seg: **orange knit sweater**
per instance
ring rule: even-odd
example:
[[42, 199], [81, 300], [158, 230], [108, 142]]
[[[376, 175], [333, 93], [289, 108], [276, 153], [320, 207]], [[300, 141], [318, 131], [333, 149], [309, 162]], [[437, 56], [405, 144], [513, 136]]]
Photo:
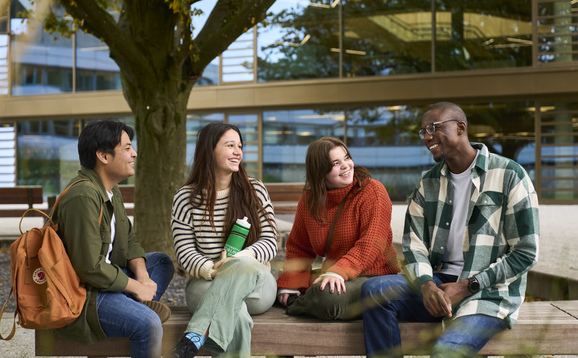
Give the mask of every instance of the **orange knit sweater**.
[[[398, 273], [400, 269], [392, 242], [391, 219], [392, 205], [386, 190], [378, 180], [367, 180], [362, 190], [358, 192], [353, 191], [349, 196], [335, 226], [331, 248], [322, 266], [322, 272], [333, 272], [339, 274], [346, 280], [351, 280], [359, 276], [373, 276]], [[327, 224], [322, 224], [314, 220], [309, 213], [306, 202], [307, 192], [302, 195], [299, 201], [294, 223], [286, 244], [286, 259], [282, 273], [277, 282], [279, 288], [297, 289], [310, 287], [311, 264], [317, 256], [324, 256], [328, 233], [341, 201], [357, 181], [355, 180], [349, 187], [328, 191], [326, 207], [327, 213]]]

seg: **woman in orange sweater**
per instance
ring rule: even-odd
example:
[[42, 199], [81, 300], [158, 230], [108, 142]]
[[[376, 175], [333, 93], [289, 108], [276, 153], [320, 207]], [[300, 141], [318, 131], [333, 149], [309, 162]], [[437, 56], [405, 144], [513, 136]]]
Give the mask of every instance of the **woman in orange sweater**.
[[[286, 244], [286, 259], [282, 273], [278, 280], [278, 301], [287, 308], [286, 313], [292, 315], [311, 315], [326, 320], [347, 320], [361, 317], [360, 294], [361, 285], [368, 277], [373, 276], [398, 273], [400, 269], [392, 242], [391, 219], [392, 205], [386, 190], [380, 182], [371, 178], [365, 167], [355, 166], [348, 149], [342, 141], [333, 137], [323, 137], [311, 144], [307, 150], [305, 190], [299, 201], [294, 223]], [[320, 272], [313, 272], [312, 264], [317, 257], [325, 257]]]

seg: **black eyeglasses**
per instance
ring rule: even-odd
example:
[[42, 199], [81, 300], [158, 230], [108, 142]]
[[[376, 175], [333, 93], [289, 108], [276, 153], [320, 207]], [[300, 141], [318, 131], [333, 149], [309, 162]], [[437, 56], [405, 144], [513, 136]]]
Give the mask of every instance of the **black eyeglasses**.
[[432, 135], [435, 133], [436, 129], [436, 125], [437, 125], [450, 121], [462, 122], [461, 120], [455, 119], [448, 119], [450, 120], [439, 121], [441, 122], [436, 122], [428, 124], [425, 128], [421, 128], [418, 132], [418, 136], [422, 141], [425, 137], [427, 131], [427, 134]]

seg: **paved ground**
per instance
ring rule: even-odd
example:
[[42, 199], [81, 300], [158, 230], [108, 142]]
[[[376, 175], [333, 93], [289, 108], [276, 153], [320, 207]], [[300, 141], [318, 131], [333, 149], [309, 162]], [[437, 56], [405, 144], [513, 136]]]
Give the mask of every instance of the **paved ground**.
[[[578, 206], [551, 206], [541, 206], [541, 215], [540, 222], [541, 228], [540, 261], [535, 270], [558, 273], [562, 276], [573, 277], [578, 277], [578, 243], [577, 239], [578, 227]], [[0, 341], [0, 358], [25, 358], [34, 357], [34, 331], [18, 327], [15, 337], [12, 341]], [[403, 230], [403, 219], [405, 211], [405, 206], [395, 204], [392, 217], [392, 229], [394, 233], [394, 242], [400, 243]], [[20, 219], [0, 219], [0, 240], [4, 237], [10, 237], [19, 236], [18, 225]], [[0, 323], [0, 331], [4, 337], [11, 328], [13, 313], [7, 313]], [[292, 216], [285, 215], [280, 217], [280, 229], [289, 229], [292, 221]], [[23, 227], [29, 228], [40, 223], [39, 219], [32, 218], [23, 223]], [[546, 356], [549, 357], [557, 357], [578, 358], [578, 351], [577, 355], [567, 356]], [[0, 298], [0, 305], [7, 299], [5, 295]], [[0, 285], [10, 284], [3, 281]]]

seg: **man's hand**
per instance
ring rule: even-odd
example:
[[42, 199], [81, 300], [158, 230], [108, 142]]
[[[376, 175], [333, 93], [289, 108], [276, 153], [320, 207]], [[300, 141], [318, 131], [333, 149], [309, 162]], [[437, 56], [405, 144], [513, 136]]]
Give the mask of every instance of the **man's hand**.
[[157, 283], [155, 282], [147, 275], [148, 276], [144, 277], [138, 278], [138, 282], [139, 282], [145, 286], [150, 286], [154, 291], [156, 296], [157, 287]]
[[154, 286], [150, 284], [144, 284], [136, 280], [129, 278], [128, 283], [124, 291], [130, 293], [134, 298], [136, 300], [140, 302], [152, 300], [156, 295], [156, 283]]
[[345, 281], [334, 276], [327, 275], [327, 276], [323, 275], [319, 277], [311, 284], [314, 285], [321, 281], [320, 290], [324, 290], [324, 289], [328, 283], [329, 285], [330, 293], [334, 293], [336, 289], [337, 290], [337, 294], [346, 293]]
[[448, 296], [452, 305], [454, 306], [461, 302], [467, 296], [472, 295], [468, 287], [468, 279], [463, 280], [453, 283], [447, 283], [441, 284], [438, 288], [445, 292]]
[[436, 317], [452, 317], [452, 302], [448, 294], [438, 287], [437, 287], [433, 281], [428, 281], [421, 285], [421, 291], [423, 296], [423, 300], [425, 307], [432, 316]]
[[135, 274], [136, 279], [129, 278], [129, 281], [124, 291], [130, 293], [139, 302], [151, 300], [156, 296], [157, 284], [149, 277], [144, 258], [136, 258], [129, 261], [128, 264], [129, 269]]

